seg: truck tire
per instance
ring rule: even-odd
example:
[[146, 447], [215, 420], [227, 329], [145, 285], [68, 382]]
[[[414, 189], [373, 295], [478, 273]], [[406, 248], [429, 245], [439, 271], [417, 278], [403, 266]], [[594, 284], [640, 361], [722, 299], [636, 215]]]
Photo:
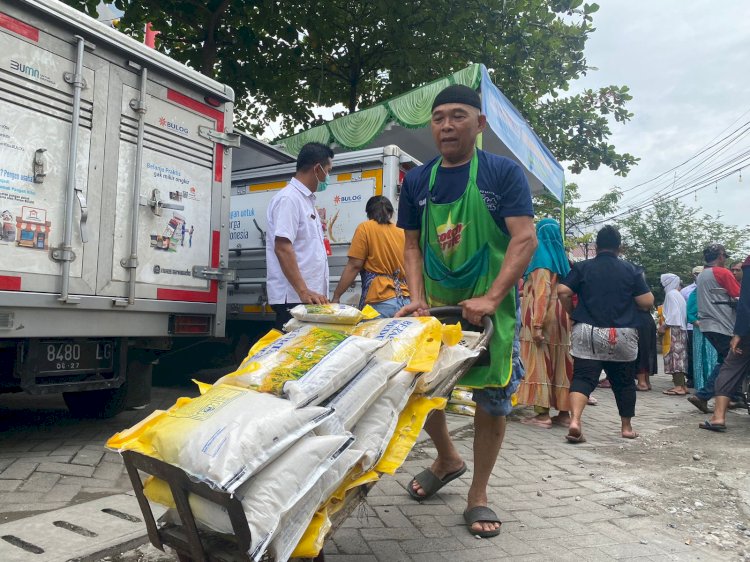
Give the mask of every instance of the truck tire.
[[128, 383], [127, 382], [118, 388], [63, 393], [63, 398], [69, 411], [74, 417], [81, 418], [110, 418], [118, 414], [124, 409]]

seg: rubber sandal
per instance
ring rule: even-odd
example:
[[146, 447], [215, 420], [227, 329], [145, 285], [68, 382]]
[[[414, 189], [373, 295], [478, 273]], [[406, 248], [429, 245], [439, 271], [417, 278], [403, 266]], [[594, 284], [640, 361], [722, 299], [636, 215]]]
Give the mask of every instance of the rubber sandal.
[[565, 436], [565, 439], [570, 443], [576, 444], [579, 443], [583, 443], [587, 441], [580, 430], [578, 430], [578, 434], [576, 435], [570, 432]]
[[587, 401], [587, 405], [591, 406], [595, 406], [598, 404], [598, 400], [595, 398], [590, 396]]
[[707, 403], [707, 401], [700, 399], [697, 395], [692, 395], [687, 398], [687, 400], [702, 412], [706, 414], [710, 413]]
[[[447, 484], [463, 475], [467, 470], [467, 466], [465, 462], [462, 468], [446, 475], [443, 479], [438, 478], [430, 469], [425, 469], [413, 478], [410, 482], [407, 490], [410, 496], [416, 500], [421, 501], [429, 498], [436, 494], [439, 490]], [[414, 490], [413, 485], [416, 481], [425, 493], [425, 495], [420, 495]]]
[[711, 431], [718, 432], [725, 432], [727, 428], [725, 424], [711, 423], [708, 419], [703, 422], [699, 423], [699, 428]]
[[[469, 531], [472, 535], [484, 538], [490, 538], [499, 535], [502, 527], [502, 523], [495, 512], [487, 506], [477, 506], [463, 512], [464, 519], [467, 524]], [[476, 531], [472, 529], [472, 525], [477, 522], [500, 523], [500, 527], [491, 531]]]

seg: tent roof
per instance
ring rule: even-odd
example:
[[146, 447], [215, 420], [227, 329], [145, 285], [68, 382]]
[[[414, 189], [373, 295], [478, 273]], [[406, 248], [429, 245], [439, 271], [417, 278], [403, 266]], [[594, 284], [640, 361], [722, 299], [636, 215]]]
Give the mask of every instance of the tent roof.
[[485, 67], [479, 64], [474, 64], [455, 73], [417, 88], [371, 107], [338, 118], [277, 141], [277, 145], [296, 155], [305, 143], [318, 142], [330, 145], [338, 152], [395, 144], [425, 163], [437, 154], [429, 127], [432, 103], [439, 91], [452, 84], [462, 84], [481, 92], [483, 112], [487, 117], [488, 127], [482, 137], [482, 148], [490, 152], [509, 157], [519, 163], [524, 169], [534, 194], [546, 191], [562, 202], [563, 196], [564, 174], [562, 167], [517, 110], [494, 85]]

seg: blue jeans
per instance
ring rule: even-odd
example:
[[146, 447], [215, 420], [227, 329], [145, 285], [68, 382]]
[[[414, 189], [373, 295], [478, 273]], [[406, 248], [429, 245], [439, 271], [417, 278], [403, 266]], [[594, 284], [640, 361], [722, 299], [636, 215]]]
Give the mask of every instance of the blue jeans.
[[410, 299], [407, 297], [394, 297], [394, 298], [375, 303], [367, 303], [373, 308], [380, 313], [382, 317], [392, 317], [402, 308], [410, 303]]
[[731, 336], [714, 332], [703, 332], [703, 334], [716, 349], [718, 357], [718, 361], [714, 368], [709, 375], [703, 388], [696, 391], [695, 395], [701, 399], [707, 401], [714, 397], [715, 383], [722, 365], [728, 354], [730, 349], [729, 345], [731, 340]]

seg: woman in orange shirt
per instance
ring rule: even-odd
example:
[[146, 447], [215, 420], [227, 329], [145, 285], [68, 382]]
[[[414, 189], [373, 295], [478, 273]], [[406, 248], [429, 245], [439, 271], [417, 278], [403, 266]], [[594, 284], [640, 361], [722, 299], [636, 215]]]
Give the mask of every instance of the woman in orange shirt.
[[366, 202], [366, 212], [368, 220], [357, 226], [348, 254], [348, 262], [335, 289], [332, 302], [336, 303], [340, 301], [341, 296], [354, 281], [358, 273], [361, 277], [362, 291], [359, 308], [369, 304], [385, 317], [391, 317], [404, 306], [410, 303], [409, 294], [405, 279], [404, 258], [404, 231], [391, 222], [394, 212], [393, 204], [385, 196], [373, 196]]

